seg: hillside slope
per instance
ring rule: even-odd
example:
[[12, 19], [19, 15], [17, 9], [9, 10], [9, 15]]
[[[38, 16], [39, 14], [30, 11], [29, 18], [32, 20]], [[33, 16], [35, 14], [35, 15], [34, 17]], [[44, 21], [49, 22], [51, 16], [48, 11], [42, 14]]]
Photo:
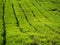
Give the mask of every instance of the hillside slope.
[[49, 1], [45, 0], [0, 0], [0, 45], [60, 45], [60, 2], [59, 4], [60, 1], [58, 0], [47, 0]]

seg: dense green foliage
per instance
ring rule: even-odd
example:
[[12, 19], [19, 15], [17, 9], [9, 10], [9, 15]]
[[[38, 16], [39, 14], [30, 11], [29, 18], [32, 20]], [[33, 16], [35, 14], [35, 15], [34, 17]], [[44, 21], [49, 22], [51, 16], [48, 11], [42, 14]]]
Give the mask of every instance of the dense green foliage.
[[60, 45], [60, 0], [0, 0], [0, 45]]

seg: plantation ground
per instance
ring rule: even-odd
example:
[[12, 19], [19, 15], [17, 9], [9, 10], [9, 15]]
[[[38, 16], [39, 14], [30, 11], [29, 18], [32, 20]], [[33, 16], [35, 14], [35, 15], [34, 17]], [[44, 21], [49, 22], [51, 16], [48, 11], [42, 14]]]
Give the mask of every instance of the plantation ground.
[[56, 0], [57, 1], [51, 1], [53, 0], [48, 1], [44, 0], [46, 1], [40, 0], [0, 0], [0, 45], [60, 45], [60, 1]]

